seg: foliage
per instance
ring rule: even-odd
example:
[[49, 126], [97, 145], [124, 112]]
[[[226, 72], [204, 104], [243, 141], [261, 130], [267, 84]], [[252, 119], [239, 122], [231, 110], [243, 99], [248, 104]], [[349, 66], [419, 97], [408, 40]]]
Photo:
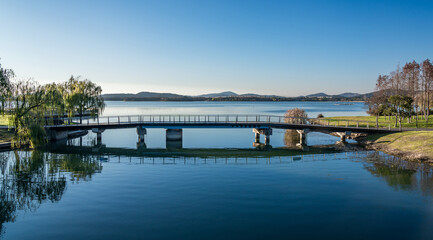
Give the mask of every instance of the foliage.
[[320, 113], [320, 114], [317, 115], [317, 118], [324, 118], [324, 115]]
[[104, 101], [101, 95], [102, 91], [101, 87], [90, 81], [86, 79], [84, 80], [80, 80], [80, 77], [71, 76], [69, 80], [64, 84], [63, 92], [63, 96], [66, 109], [69, 115], [74, 115], [76, 111], [80, 116], [80, 123], [82, 122], [82, 118], [83, 114], [87, 111], [93, 116], [100, 113], [105, 107]]
[[10, 79], [14, 77], [15, 74], [14, 74], [13, 70], [9, 69], [3, 69], [0, 62], [0, 114], [4, 114], [7, 102], [7, 100], [10, 95]]
[[300, 144], [300, 134], [295, 130], [286, 130], [284, 136], [284, 144], [288, 147], [296, 147], [299, 142]]
[[69, 172], [73, 181], [84, 181], [89, 180], [94, 173], [102, 171], [102, 166], [95, 156], [89, 155], [52, 154], [36, 150], [31, 152], [0, 152], [0, 238], [5, 223], [12, 222], [16, 220], [17, 211], [21, 210], [28, 211], [34, 211], [45, 202], [56, 202], [60, 201], [67, 188], [67, 180], [66, 176]]
[[285, 114], [285, 121], [286, 123], [297, 124], [304, 124], [307, 122], [306, 118], [308, 117], [305, 111], [305, 110], [298, 108], [292, 108], [294, 109], [289, 109]]
[[93, 115], [101, 113], [105, 105], [101, 93], [103, 89], [87, 79], [82, 81], [77, 78], [71, 77], [66, 83], [60, 84], [53, 83], [42, 85], [32, 79], [22, 80], [16, 80], [13, 70], [3, 69], [0, 64], [0, 83], [2, 88], [0, 92], [1, 112], [4, 116], [6, 106], [9, 114], [9, 126], [16, 130], [12, 145], [18, 147], [29, 144], [33, 147], [42, 145], [47, 141], [45, 131], [43, 126], [52, 123], [54, 118], [58, 116], [64, 116], [66, 112], [71, 116], [78, 113], [81, 121], [84, 112], [88, 111]]
[[420, 64], [415, 61], [409, 62], [404, 65], [402, 69], [398, 66], [396, 70], [388, 75], [379, 75], [376, 85], [376, 91], [367, 103], [369, 107], [368, 114], [377, 116], [390, 115], [390, 111], [394, 106], [390, 106], [389, 99], [392, 96], [404, 96], [409, 97], [413, 100], [411, 106], [411, 111], [414, 111], [417, 117], [415, 119], [418, 124], [418, 113], [423, 112], [426, 121], [428, 121], [431, 107], [433, 99], [430, 97], [433, 90], [433, 66], [429, 59], [426, 59]]
[[412, 112], [412, 106], [413, 100], [411, 97], [399, 95], [394, 95], [389, 98], [389, 102], [391, 106], [391, 111], [397, 116], [401, 118], [402, 117], [410, 117]]

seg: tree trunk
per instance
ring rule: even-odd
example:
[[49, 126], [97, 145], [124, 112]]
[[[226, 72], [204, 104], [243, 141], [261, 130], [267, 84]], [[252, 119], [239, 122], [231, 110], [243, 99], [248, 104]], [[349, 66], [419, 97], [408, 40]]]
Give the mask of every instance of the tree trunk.
[[400, 116], [399, 119], [399, 127], [400, 131], [402, 128], [402, 124], [401, 121], [402, 123], [402, 119]]

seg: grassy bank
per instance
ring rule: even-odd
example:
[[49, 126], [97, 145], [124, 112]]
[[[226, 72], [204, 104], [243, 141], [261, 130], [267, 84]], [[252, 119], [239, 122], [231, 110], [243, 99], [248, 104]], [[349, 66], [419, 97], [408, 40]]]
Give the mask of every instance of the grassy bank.
[[9, 131], [5, 129], [0, 129], [0, 143], [11, 142], [13, 136], [13, 132], [11, 131]]
[[[0, 129], [0, 143], [10, 142], [13, 136], [13, 132], [6, 129]], [[8, 120], [9, 116], [7, 115], [0, 115], [0, 126], [7, 126], [8, 124]]]
[[0, 115], [0, 126], [6, 126], [8, 125], [8, 121], [9, 115]]
[[433, 163], [433, 131], [406, 131], [408, 132], [403, 132], [391, 134], [377, 134], [368, 136], [366, 139], [367, 146], [368, 146], [376, 150], [382, 151], [388, 154], [396, 155], [408, 160], [427, 161]]
[[[341, 117], [334, 117], [324, 118], [320, 120], [320, 124], [326, 124], [342, 126], [351, 126], [353, 127], [359, 125], [359, 127], [367, 127], [367, 125], [370, 127], [376, 127], [376, 116], [343, 116]], [[389, 126], [394, 129], [395, 121], [395, 117], [391, 117], [391, 120], [387, 117], [382, 116], [378, 118], [379, 127], [385, 128]], [[419, 116], [418, 119], [418, 128], [433, 128], [433, 116], [430, 116], [427, 124], [423, 117]], [[416, 121], [413, 117], [409, 124], [408, 119], [402, 119], [402, 128], [416, 128]], [[397, 123], [397, 129], [399, 126]]]

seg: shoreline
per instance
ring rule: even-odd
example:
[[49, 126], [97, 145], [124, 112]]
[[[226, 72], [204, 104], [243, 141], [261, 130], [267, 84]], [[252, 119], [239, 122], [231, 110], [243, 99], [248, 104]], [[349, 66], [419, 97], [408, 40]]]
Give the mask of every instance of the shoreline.
[[423, 163], [433, 164], [433, 131], [411, 131], [407, 132], [403, 132], [390, 134], [376, 134], [365, 137], [362, 137], [357, 140], [360, 145], [369, 150], [380, 151], [390, 155], [399, 157], [407, 161]]

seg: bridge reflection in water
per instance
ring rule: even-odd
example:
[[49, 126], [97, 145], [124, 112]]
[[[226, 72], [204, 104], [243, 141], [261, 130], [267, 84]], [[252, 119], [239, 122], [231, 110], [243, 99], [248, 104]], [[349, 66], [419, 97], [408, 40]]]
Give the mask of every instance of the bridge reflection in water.
[[76, 154], [95, 155], [103, 161], [115, 162], [125, 158], [134, 159], [140, 163], [154, 163], [155, 159], [160, 160], [164, 163], [182, 163], [212, 162], [216, 163], [220, 162], [227, 163], [258, 163], [259, 160], [268, 159], [281, 159], [281, 161], [290, 162], [301, 160], [307, 155], [319, 159], [325, 159], [327, 154], [340, 153], [349, 150], [358, 149], [357, 144], [341, 143], [326, 145], [321, 145], [309, 146], [296, 144], [297, 138], [293, 139], [286, 139], [287, 147], [282, 147], [272, 148], [272, 146], [262, 143], [254, 142], [252, 148], [182, 148], [182, 140], [167, 141], [166, 148], [147, 148], [145, 142], [138, 142], [136, 148], [129, 148], [109, 147], [94, 140], [92, 145], [86, 146], [82, 146], [82, 140], [76, 141], [77, 140], [61, 141], [50, 145], [45, 149], [50, 152], [62, 154]]
[[92, 176], [96, 174], [103, 174], [103, 165], [120, 163], [133, 164], [160, 164], [164, 165], [181, 164], [223, 164], [234, 165], [257, 164], [265, 165], [274, 164], [294, 164], [298, 162], [304, 162], [338, 160], [345, 161], [349, 160], [361, 163], [364, 169], [372, 175], [385, 181], [388, 186], [400, 191], [418, 191], [427, 196], [433, 196], [433, 171], [431, 166], [427, 165], [404, 161], [396, 157], [372, 151], [362, 151], [340, 152], [334, 148], [323, 146], [311, 147], [309, 153], [298, 149], [277, 148], [267, 151], [262, 151], [255, 149], [179, 149], [175, 151], [164, 149], [148, 149], [141, 151], [137, 149], [109, 148], [104, 146], [92, 147], [69, 146], [65, 144], [58, 144], [44, 150], [12, 152], [0, 152], [0, 206], [2, 214], [0, 220], [0, 237], [5, 232], [4, 223], [14, 222], [18, 215], [18, 212], [27, 211], [35, 212], [40, 206], [47, 202], [59, 202], [68, 188], [67, 185], [73, 182], [92, 181]]

